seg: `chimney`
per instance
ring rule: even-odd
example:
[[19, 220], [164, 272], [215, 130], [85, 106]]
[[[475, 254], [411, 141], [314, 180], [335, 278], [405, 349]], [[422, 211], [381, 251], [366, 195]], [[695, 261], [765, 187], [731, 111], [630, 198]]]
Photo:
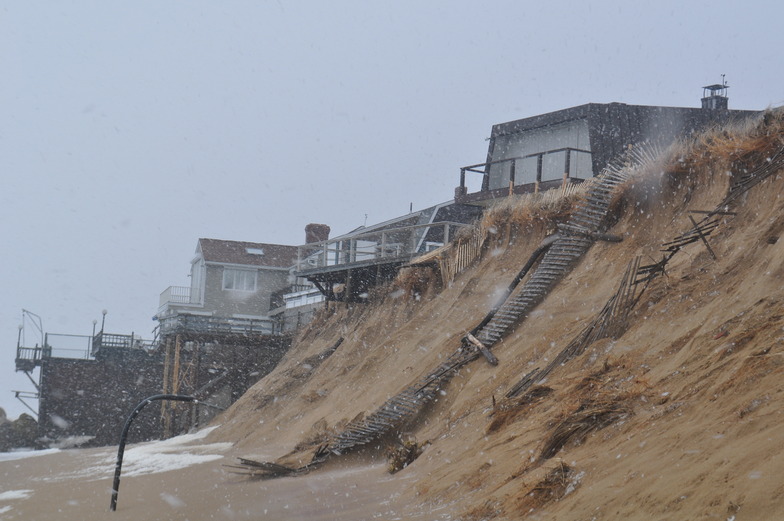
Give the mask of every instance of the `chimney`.
[[329, 234], [331, 230], [329, 226], [325, 224], [311, 223], [305, 226], [306, 244], [327, 241], [329, 238]]
[[712, 110], [728, 110], [728, 101], [727, 90], [729, 87], [724, 79], [724, 75], [722, 75], [722, 83], [720, 84], [708, 85], [703, 87], [703, 96], [701, 100], [703, 109]]

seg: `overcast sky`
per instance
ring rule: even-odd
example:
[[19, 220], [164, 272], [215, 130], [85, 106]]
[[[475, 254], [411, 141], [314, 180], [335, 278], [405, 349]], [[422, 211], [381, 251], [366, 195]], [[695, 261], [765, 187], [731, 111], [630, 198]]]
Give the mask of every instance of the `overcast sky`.
[[[21, 373], [13, 373], [16, 342], [22, 307], [40, 315], [47, 332], [88, 334], [105, 307], [107, 332], [150, 334], [160, 292], [170, 285], [188, 285], [189, 264], [199, 237], [291, 244], [304, 242], [304, 225], [315, 221], [331, 225], [333, 235], [383, 220], [451, 199], [461, 166], [484, 161], [491, 125], [590, 102], [697, 107], [703, 86], [728, 78], [731, 108], [758, 109], [784, 104], [780, 2], [600, 2], [356, 1], [304, 2], [274, 1], [0, 1], [0, 6], [0, 239], [5, 259], [0, 274], [0, 404], [12, 418], [25, 410], [10, 390], [33, 389]], [[26, 330], [28, 344], [37, 341], [32, 330]]]

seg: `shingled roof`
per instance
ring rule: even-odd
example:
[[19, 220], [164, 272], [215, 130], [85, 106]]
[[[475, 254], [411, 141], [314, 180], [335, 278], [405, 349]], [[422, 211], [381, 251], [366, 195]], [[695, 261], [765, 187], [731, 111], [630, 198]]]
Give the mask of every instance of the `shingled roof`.
[[297, 246], [224, 240], [204, 238], [200, 238], [197, 247], [197, 253], [201, 253], [205, 261], [209, 262], [244, 265], [263, 267], [288, 268], [294, 264], [297, 258]]

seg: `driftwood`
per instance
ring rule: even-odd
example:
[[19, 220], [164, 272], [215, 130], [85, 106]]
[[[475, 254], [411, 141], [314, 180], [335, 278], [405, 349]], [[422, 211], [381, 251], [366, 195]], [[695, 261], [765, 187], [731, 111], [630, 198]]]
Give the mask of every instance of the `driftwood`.
[[497, 357], [490, 352], [485, 345], [480, 342], [477, 338], [470, 333], [467, 333], [465, 338], [472, 344], [477, 348], [490, 364], [494, 366], [498, 365], [498, 361]]

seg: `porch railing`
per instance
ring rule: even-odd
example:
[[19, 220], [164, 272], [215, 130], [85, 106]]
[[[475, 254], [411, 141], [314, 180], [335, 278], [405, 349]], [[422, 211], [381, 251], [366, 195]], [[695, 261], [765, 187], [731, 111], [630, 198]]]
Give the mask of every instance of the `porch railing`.
[[270, 304], [269, 309], [271, 310], [286, 306], [286, 302], [285, 295], [316, 289], [315, 287], [309, 284], [294, 284], [272, 293], [270, 297]]
[[170, 286], [163, 291], [160, 295], [159, 304], [159, 311], [172, 304], [179, 305], [194, 306], [198, 306], [203, 304], [200, 291], [195, 291], [190, 287], [174, 286]]
[[297, 272], [301, 272], [324, 267], [349, 265], [366, 262], [370, 263], [401, 258], [409, 258], [449, 242], [460, 228], [468, 226], [464, 223], [444, 221], [433, 223], [398, 227], [360, 233], [350, 236], [337, 238], [326, 241], [298, 246]]
[[159, 329], [159, 335], [164, 336], [179, 333], [206, 333], [272, 335], [279, 334], [275, 321], [267, 318], [247, 318], [181, 314], [177, 314], [160, 320]]

